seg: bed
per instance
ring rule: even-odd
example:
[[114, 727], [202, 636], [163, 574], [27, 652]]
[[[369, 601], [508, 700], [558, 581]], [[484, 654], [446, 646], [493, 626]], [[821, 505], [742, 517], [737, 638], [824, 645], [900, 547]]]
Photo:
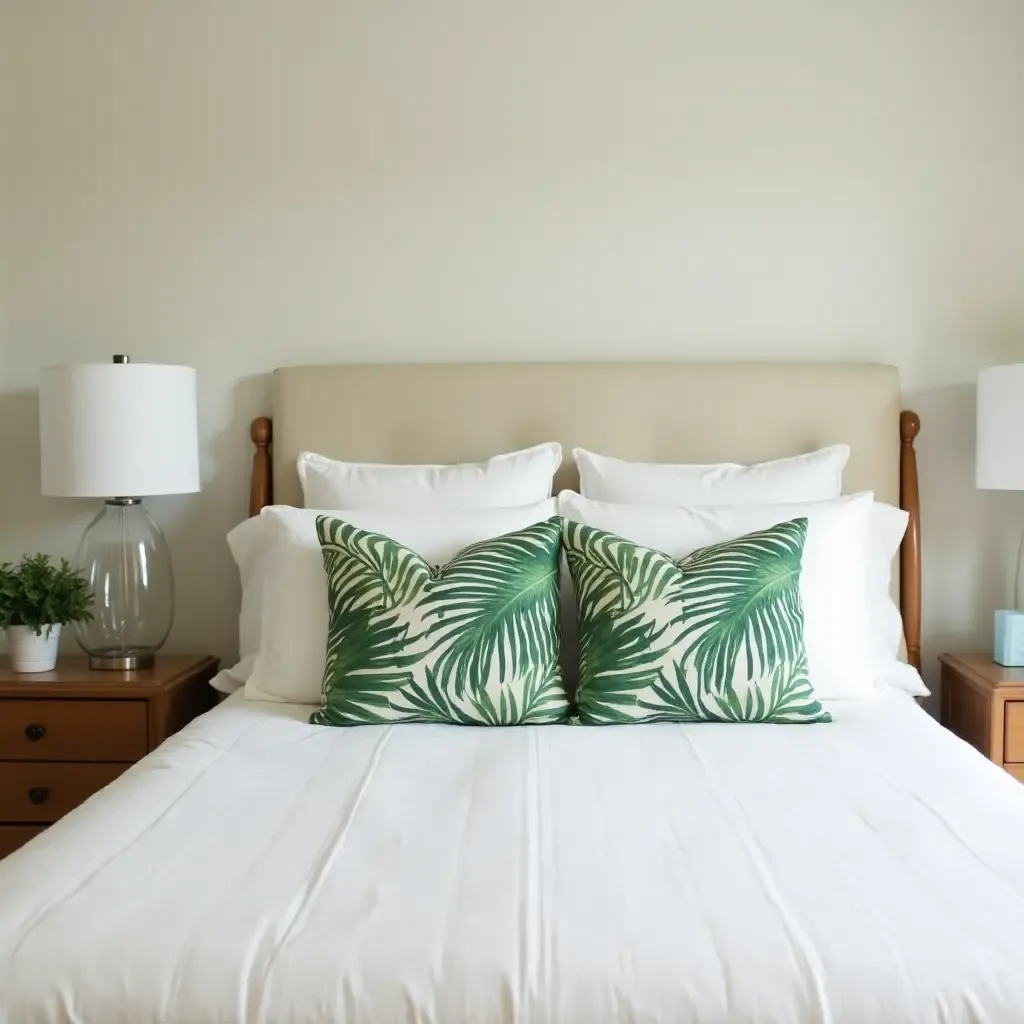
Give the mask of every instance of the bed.
[[[41, 1021], [561, 1021], [1010, 1022], [1024, 1020], [1024, 792], [1015, 780], [941, 728], [909, 696], [894, 690], [872, 701], [832, 701], [828, 726], [650, 724], [607, 728], [533, 727], [482, 729], [413, 725], [329, 729], [307, 725], [310, 707], [230, 697], [0, 866], [0, 1021]], [[331, 367], [279, 371], [275, 378], [272, 465], [270, 421], [255, 423], [254, 505], [299, 499], [290, 463], [302, 447], [365, 460], [463, 460], [547, 438], [650, 459], [757, 459], [842, 440], [852, 447], [847, 483], [913, 507], [900, 578], [908, 655], [918, 655], [920, 599], [913, 416], [901, 415], [897, 372], [878, 366], [523, 365], [506, 367]]]

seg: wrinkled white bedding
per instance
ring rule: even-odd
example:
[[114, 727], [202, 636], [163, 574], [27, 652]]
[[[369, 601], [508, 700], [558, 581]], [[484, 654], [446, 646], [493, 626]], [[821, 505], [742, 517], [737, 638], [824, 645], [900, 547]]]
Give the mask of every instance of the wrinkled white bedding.
[[0, 1020], [7, 1022], [387, 1022], [787, 1022], [1024, 1022], [1024, 788], [944, 731], [904, 695], [832, 705], [832, 726], [730, 725], [483, 729], [420, 725], [327, 729], [304, 724], [309, 709], [230, 698], [0, 867]]

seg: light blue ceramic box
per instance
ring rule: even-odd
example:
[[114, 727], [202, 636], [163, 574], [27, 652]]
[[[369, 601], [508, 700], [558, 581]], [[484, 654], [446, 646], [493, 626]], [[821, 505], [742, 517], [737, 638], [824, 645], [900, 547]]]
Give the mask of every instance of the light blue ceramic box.
[[1002, 666], [1024, 667], [1024, 612], [1013, 610], [997, 610], [995, 614], [994, 661]]

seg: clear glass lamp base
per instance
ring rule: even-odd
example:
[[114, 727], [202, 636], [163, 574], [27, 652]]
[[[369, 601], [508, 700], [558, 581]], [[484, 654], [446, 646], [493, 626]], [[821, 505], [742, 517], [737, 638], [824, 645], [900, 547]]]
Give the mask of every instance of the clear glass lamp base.
[[173, 578], [169, 549], [161, 530], [137, 498], [115, 498], [107, 501], [99, 514], [88, 527], [79, 546], [76, 562], [83, 569], [95, 595], [92, 620], [77, 624], [77, 641], [88, 656], [91, 669], [132, 670], [151, 667], [171, 628], [174, 613]]

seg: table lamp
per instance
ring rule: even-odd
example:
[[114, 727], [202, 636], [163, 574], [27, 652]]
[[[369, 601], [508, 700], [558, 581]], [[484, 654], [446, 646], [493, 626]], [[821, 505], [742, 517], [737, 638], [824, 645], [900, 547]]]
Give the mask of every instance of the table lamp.
[[196, 370], [182, 366], [131, 363], [126, 355], [114, 355], [112, 363], [44, 368], [40, 382], [40, 433], [42, 493], [49, 496], [105, 498], [104, 506], [85, 531], [76, 558], [95, 592], [92, 621], [78, 624], [77, 638], [92, 668], [128, 670], [150, 667], [170, 631], [175, 610], [171, 556], [162, 531], [143, 506], [141, 497], [199, 491]]
[[[1024, 363], [991, 367], [980, 372], [977, 385], [976, 485], [980, 489], [1024, 490]], [[1014, 604], [1016, 611], [1002, 610], [996, 612], [995, 621], [994, 658], [999, 664], [1019, 666], [1024, 665], [1024, 616], [1021, 612], [1020, 576], [1024, 539], [1018, 551], [1014, 591]]]

